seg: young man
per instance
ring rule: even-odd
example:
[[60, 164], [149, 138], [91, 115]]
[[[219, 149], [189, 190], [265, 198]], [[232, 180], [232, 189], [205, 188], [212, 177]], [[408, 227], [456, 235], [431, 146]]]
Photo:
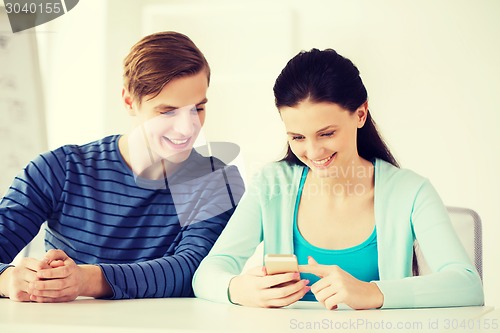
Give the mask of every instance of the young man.
[[[18, 301], [55, 302], [71, 301], [80, 296], [111, 299], [192, 296], [191, 279], [199, 263], [206, 255], [225, 226], [243, 192], [243, 182], [236, 168], [227, 166], [218, 159], [201, 155], [192, 148], [205, 120], [206, 94], [210, 77], [210, 68], [202, 53], [188, 37], [174, 32], [162, 32], [145, 37], [133, 47], [124, 62], [124, 85], [122, 96], [125, 107], [135, 121], [135, 128], [125, 135], [114, 135], [82, 146], [68, 145], [41, 155], [32, 161], [15, 180], [0, 204], [0, 295]], [[24, 258], [17, 267], [8, 264], [35, 235], [46, 220], [47, 224], [45, 246], [48, 251], [43, 259]]]

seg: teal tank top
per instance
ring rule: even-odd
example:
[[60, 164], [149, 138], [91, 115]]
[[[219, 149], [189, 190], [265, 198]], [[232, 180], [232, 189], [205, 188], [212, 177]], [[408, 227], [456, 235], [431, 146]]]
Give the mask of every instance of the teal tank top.
[[[349, 248], [335, 250], [320, 248], [313, 245], [303, 238], [298, 229], [297, 222], [297, 214], [303, 187], [308, 172], [308, 168], [304, 168], [300, 182], [294, 211], [293, 224], [293, 236], [294, 254], [296, 255], [299, 265], [306, 265], [308, 256], [312, 256], [319, 264], [330, 265], [337, 265], [357, 279], [368, 282], [370, 281], [379, 280], [377, 240], [376, 227], [370, 236], [362, 243]], [[307, 279], [310, 281], [309, 286], [320, 280], [317, 276], [307, 273], [301, 273], [301, 279]], [[310, 291], [300, 300], [305, 301], [317, 301], [313, 293]]]

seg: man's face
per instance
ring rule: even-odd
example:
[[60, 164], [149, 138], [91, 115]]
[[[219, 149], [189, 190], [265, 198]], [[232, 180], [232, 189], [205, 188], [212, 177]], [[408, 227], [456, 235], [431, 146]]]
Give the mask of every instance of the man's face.
[[207, 101], [206, 95], [208, 86], [208, 79], [204, 70], [195, 75], [175, 79], [168, 83], [156, 97], [145, 96], [140, 104], [132, 102], [132, 113], [136, 118], [135, 122], [137, 126], [134, 130], [135, 134], [129, 137], [135, 142], [130, 142], [130, 147], [142, 147], [148, 150], [151, 163], [155, 163], [163, 159], [175, 164], [183, 162], [189, 157], [194, 143], [204, 123], [205, 117], [205, 105]]

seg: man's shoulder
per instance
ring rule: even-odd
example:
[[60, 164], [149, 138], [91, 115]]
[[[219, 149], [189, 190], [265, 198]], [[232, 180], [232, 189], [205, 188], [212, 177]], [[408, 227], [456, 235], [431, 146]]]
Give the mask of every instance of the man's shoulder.
[[188, 159], [183, 162], [178, 172], [175, 173], [171, 178], [172, 183], [182, 183], [191, 181], [209, 176], [214, 173], [218, 173], [225, 171], [232, 174], [237, 173], [239, 174], [237, 167], [233, 165], [228, 165], [216, 157], [212, 156], [203, 156], [194, 149], [193, 149]]
[[85, 144], [79, 145], [74, 144], [72, 145], [67, 145], [60, 147], [65, 151], [80, 155], [86, 155], [90, 156], [101, 155], [113, 154], [117, 152], [117, 142], [120, 136], [116, 135], [111, 135], [98, 140], [93, 141]]
[[119, 137], [118, 135], [111, 135], [98, 140], [83, 144], [67, 144], [48, 152], [41, 154], [46, 156], [55, 155], [59, 157], [63, 156], [75, 159], [85, 159], [94, 157], [95, 158], [100, 155], [106, 156], [116, 154], [117, 150], [117, 141]]
[[105, 137], [99, 140], [80, 145], [74, 144], [70, 144], [64, 145], [52, 150], [42, 153], [32, 160], [35, 165], [52, 167], [59, 166], [66, 168], [65, 165], [70, 164], [78, 164], [83, 165], [100, 161], [106, 163], [114, 160], [119, 162], [116, 146], [117, 140], [120, 136], [115, 135]]

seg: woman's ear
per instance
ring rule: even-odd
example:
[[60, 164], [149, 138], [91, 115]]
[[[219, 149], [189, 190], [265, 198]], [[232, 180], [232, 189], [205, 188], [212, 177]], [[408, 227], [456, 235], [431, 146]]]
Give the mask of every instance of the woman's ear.
[[124, 104], [124, 106], [126, 110], [130, 116], [135, 116], [136, 114], [135, 110], [134, 109], [134, 99], [126, 88], [122, 88], [122, 100]]
[[364, 125], [366, 121], [368, 114], [368, 101], [365, 101], [356, 111], [357, 123], [357, 127], [361, 129]]

